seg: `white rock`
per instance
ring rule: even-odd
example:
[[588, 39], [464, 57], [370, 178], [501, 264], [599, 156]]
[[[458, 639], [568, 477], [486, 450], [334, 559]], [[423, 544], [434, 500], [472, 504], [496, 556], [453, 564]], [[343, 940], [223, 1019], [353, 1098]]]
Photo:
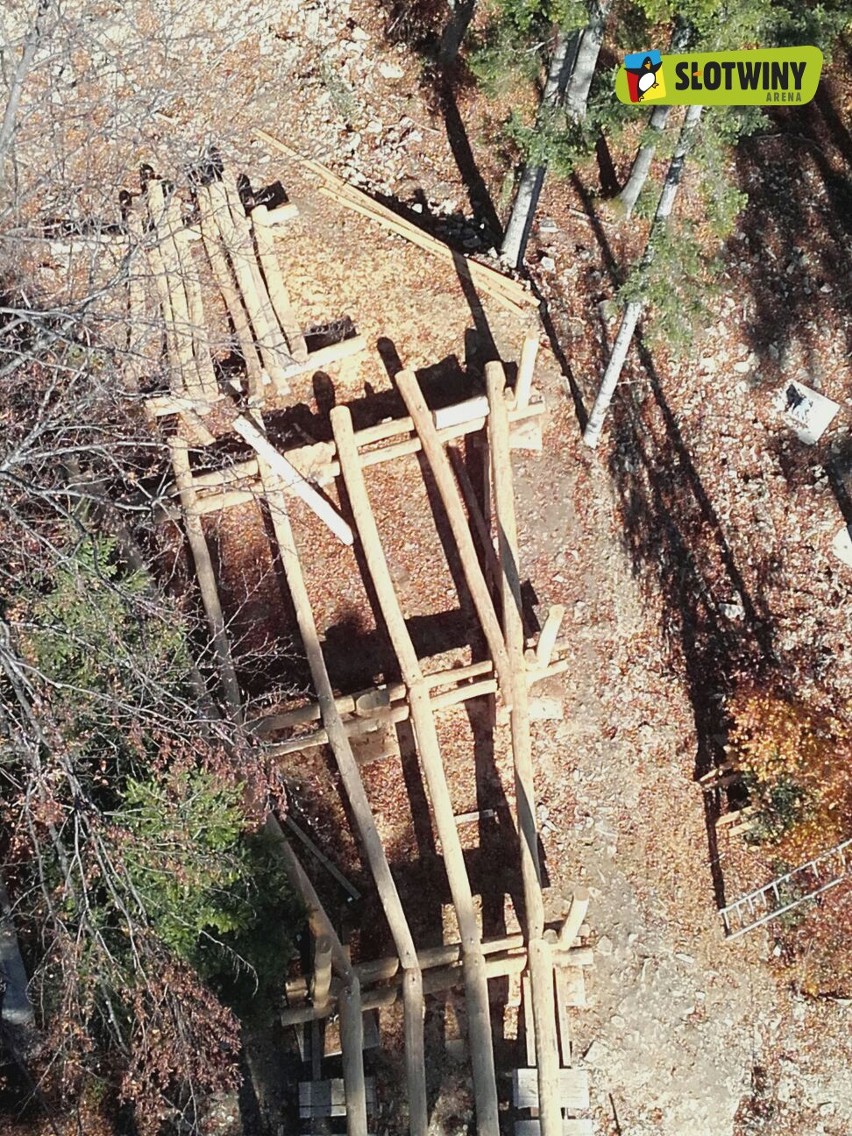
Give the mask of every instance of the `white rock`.
[[379, 73], [386, 79], [399, 79], [403, 78], [405, 73], [403, 68], [397, 64], [386, 62], [381, 62], [378, 66]]

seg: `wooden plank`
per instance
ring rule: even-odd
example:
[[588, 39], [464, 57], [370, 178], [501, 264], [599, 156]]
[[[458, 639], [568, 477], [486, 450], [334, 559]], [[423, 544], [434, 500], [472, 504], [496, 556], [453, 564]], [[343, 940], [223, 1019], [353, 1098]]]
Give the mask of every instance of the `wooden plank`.
[[354, 538], [350, 527], [333, 507], [296, 469], [286, 458], [275, 449], [254, 423], [241, 414], [232, 423], [233, 430], [252, 446], [258, 454], [260, 460], [287, 486], [294, 491], [344, 544], [351, 545]]
[[221, 181], [211, 183], [209, 190], [214, 207], [214, 215], [221, 234], [255, 334], [255, 340], [264, 368], [281, 394], [289, 394], [289, 386], [284, 375], [284, 368], [292, 359], [274, 313], [269, 295], [255, 255], [250, 226], [231, 175], [224, 170]]
[[196, 192], [200, 217], [200, 227], [205, 250], [236, 335], [240, 353], [246, 368], [246, 378], [249, 395], [261, 396], [263, 383], [261, 361], [255, 344], [247, 310], [235, 282], [231, 265], [225, 253], [223, 239], [216, 221], [215, 206], [208, 187], [199, 185]]
[[[563, 1109], [577, 1111], [589, 1110], [590, 1105], [588, 1072], [577, 1068], [560, 1069], [556, 1093], [556, 1110]], [[539, 1088], [537, 1074], [534, 1068], [513, 1070], [513, 1088], [512, 1097], [515, 1107], [519, 1109], [539, 1109]], [[562, 1115], [557, 1135], [561, 1132]]]
[[343, 406], [332, 409], [330, 418], [355, 523], [376, 594], [399, 663], [402, 677], [409, 689], [409, 705], [418, 750], [443, 851], [445, 867], [459, 923], [462, 946], [478, 1132], [483, 1136], [499, 1136], [499, 1122], [492, 1036], [485, 964], [469, 881], [444, 770], [429, 695], [391, 577], [370, 503], [358, 457], [349, 409]]
[[535, 1028], [533, 1012], [531, 988], [529, 975], [525, 973], [522, 977], [521, 989], [522, 993], [522, 1006], [524, 1017], [524, 1034], [527, 1065], [534, 1067], [536, 1063], [535, 1038]]
[[184, 513], [184, 523], [194, 562], [203, 604], [210, 626], [223, 689], [232, 722], [242, 723], [241, 696], [231, 653], [211, 556], [200, 518], [191, 512], [196, 500], [186, 440], [174, 436], [169, 442], [172, 463]]
[[458, 547], [462, 569], [492, 657], [504, 701], [510, 705], [513, 679], [511, 668], [492, 600], [477, 555], [459, 492], [448, 457], [435, 427], [414, 373], [403, 370], [397, 374], [396, 381], [420, 440], [445, 510], [455, 542]]
[[[295, 219], [299, 216], [299, 210], [296, 204], [288, 202], [271, 209], [264, 207], [264, 214], [263, 219], [265, 224], [271, 227], [276, 227]], [[256, 206], [252, 212], [252, 219], [254, 222], [255, 214], [260, 206]]]
[[539, 667], [544, 668], [549, 664], [565, 612], [565, 607], [559, 603], [550, 607], [536, 647], [536, 662]]
[[524, 407], [528, 405], [530, 399], [532, 380], [539, 347], [539, 336], [531, 334], [525, 337], [522, 347], [514, 393], [514, 402], [517, 407]]
[[[340, 1077], [329, 1080], [317, 1080], [299, 1083], [298, 1091], [300, 1116], [304, 1118], [312, 1117], [317, 1118], [333, 1116], [342, 1116], [346, 1114], [346, 1092], [344, 1080]], [[375, 1078], [365, 1077], [365, 1100], [368, 1112], [375, 1113], [377, 1104]]]
[[307, 361], [308, 353], [305, 339], [292, 307], [289, 295], [282, 276], [275, 249], [273, 234], [269, 224], [268, 211], [264, 205], [254, 207], [251, 216], [251, 224], [259, 260], [268, 291], [272, 307], [287, 341], [288, 348], [293, 359], [302, 362]]

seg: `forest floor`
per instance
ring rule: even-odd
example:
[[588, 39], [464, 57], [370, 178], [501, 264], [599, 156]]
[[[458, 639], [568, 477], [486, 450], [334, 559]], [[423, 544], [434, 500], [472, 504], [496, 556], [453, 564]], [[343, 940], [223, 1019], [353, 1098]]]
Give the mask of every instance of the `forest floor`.
[[[852, 694], [852, 572], [831, 553], [831, 540], [849, 515], [844, 480], [852, 414], [848, 282], [852, 265], [850, 91], [834, 80], [808, 108], [775, 112], [773, 131], [738, 148], [739, 183], [752, 197], [726, 250], [726, 273], [702, 338], [682, 360], [647, 346], [632, 359], [599, 451], [582, 447], [579, 421], [600, 376], [614, 327], [605, 305], [614, 295], [613, 269], [635, 256], [643, 228], [607, 220], [597, 168], [546, 185], [529, 254], [535, 285], [547, 301], [552, 337], [544, 335], [536, 382], [548, 405], [543, 451], [515, 464], [523, 565], [540, 613], [558, 602], [568, 609], [563, 635], [573, 666], [544, 692], [562, 705], [554, 719], [534, 723], [537, 792], [545, 864], [554, 898], [582, 883], [591, 889], [597, 965], [589, 981], [589, 1009], [575, 1014], [576, 1046], [590, 1074], [600, 1136], [847, 1136], [852, 1127], [850, 1000], [801, 994], [803, 968], [784, 970], [781, 944], [766, 929], [726, 945], [716, 907], [770, 878], [770, 860], [734, 839], [718, 847], [695, 777], [713, 764], [724, 729], [723, 701], [741, 673], [770, 663], [843, 702]], [[457, 394], [461, 360], [475, 374], [492, 352], [516, 361], [525, 327], [489, 302], [477, 303], [447, 267], [319, 197], [303, 171], [249, 139], [253, 126], [267, 129], [471, 251], [488, 252], [504, 214], [511, 155], [498, 136], [506, 106], [483, 98], [466, 83], [438, 80], [403, 40], [418, 31], [371, 0], [286, 1], [241, 30], [240, 48], [216, 63], [231, 103], [177, 101], [166, 110], [161, 151], [142, 155], [168, 174], [184, 140], [217, 127], [234, 160], [258, 182], [280, 177], [302, 212], [280, 254], [302, 325], [350, 316], [371, 347], [367, 364], [295, 390], [298, 407], [272, 428], [326, 438], [329, 400], [364, 401], [359, 413], [398, 413], [388, 373], [396, 354], [434, 388]], [[457, 602], [437, 531], [421, 524], [432, 503], [413, 462], [370, 480], [399, 588], [410, 600], [417, 647], [433, 656], [466, 639], [472, 617]], [[386, 653], [353, 562], [301, 513], [298, 536], [311, 550], [311, 586], [337, 687], [350, 691], [384, 676]], [[263, 524], [251, 505], [211, 523], [239, 650], [263, 675], [288, 633]], [[365, 781], [404, 894], [422, 915], [419, 942], [441, 930], [443, 893], [410, 760], [367, 767]], [[494, 753], [482, 751], [482, 724], [459, 709], [442, 720], [455, 811], [489, 807], [510, 797], [506, 738], [497, 731]], [[320, 753], [294, 774], [293, 798], [320, 845], [354, 877], [364, 879], [333, 774]], [[820, 448], [802, 447], [778, 418], [772, 400], [791, 377], [834, 397], [842, 408]], [[446, 1065], [432, 1072], [436, 1129], [453, 1134], [466, 1120], [447, 1103], [463, 1092], [464, 1073]], [[487, 897], [503, 843], [485, 828], [470, 837], [473, 884]], [[839, 889], [798, 928], [800, 946], [823, 920], [851, 920], [850, 890]], [[304, 671], [284, 669], [279, 680], [306, 686]], [[378, 933], [361, 946], [370, 955], [386, 946]], [[692, 207], [688, 177], [678, 209]], [[375, 927], [368, 904], [358, 922]]]

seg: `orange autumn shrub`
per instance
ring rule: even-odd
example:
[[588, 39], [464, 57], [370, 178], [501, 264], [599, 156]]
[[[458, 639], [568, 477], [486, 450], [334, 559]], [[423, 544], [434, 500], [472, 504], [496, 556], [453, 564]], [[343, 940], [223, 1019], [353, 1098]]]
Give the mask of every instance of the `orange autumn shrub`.
[[757, 825], [747, 838], [753, 842], [771, 845], [780, 860], [794, 867], [828, 849], [852, 834], [852, 723], [825, 709], [793, 701], [775, 692], [752, 687], [739, 690], [728, 702], [731, 725], [727, 750], [730, 758], [742, 771], [753, 804], [757, 810]]

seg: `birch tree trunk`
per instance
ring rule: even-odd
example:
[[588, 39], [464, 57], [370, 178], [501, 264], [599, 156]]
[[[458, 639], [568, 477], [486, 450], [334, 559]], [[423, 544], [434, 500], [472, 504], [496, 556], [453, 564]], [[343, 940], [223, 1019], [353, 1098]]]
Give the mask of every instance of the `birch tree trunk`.
[[[563, 97], [573, 118], [580, 121], [584, 116], [611, 0], [592, 0], [589, 25], [570, 37], [559, 30], [536, 124], [537, 130], [547, 114], [558, 106]], [[546, 174], [546, 164], [524, 166], [501, 250], [501, 256], [513, 268], [520, 267]]]
[[[624, 365], [637, 323], [645, 306], [645, 299], [628, 302], [623, 313], [621, 323], [601, 385], [583, 436], [583, 441], [593, 449], [598, 444], [604, 419], [611, 402]], [[677, 145], [664, 183], [639, 270], [643, 281], [653, 260], [655, 240], [670, 216], [681, 180], [686, 156], [703, 110], [702, 106], [691, 106], [687, 109]]]
[[[630, 217], [649, 174], [657, 143], [656, 138], [638, 149], [626, 184], [616, 199], [626, 218]], [[667, 106], [658, 106], [653, 109], [649, 119], [648, 127], [660, 135], [666, 126], [671, 108]], [[671, 41], [670, 50], [671, 54], [678, 54], [686, 48], [690, 37], [690, 29], [688, 25], [682, 24], [676, 28]]]
[[[526, 164], [523, 169], [519, 180], [511, 215], [507, 224], [501, 251], [502, 258], [513, 268], [518, 268], [522, 261], [544, 180], [546, 167]], [[561, 30], [557, 36], [536, 124], [537, 130], [545, 115], [557, 107], [576, 56], [577, 36], [566, 36]]]
[[576, 56], [564, 98], [565, 106], [574, 119], [579, 120], [585, 117], [589, 94], [604, 34], [606, 21], [612, 0], [593, 0], [589, 23], [580, 33]]

